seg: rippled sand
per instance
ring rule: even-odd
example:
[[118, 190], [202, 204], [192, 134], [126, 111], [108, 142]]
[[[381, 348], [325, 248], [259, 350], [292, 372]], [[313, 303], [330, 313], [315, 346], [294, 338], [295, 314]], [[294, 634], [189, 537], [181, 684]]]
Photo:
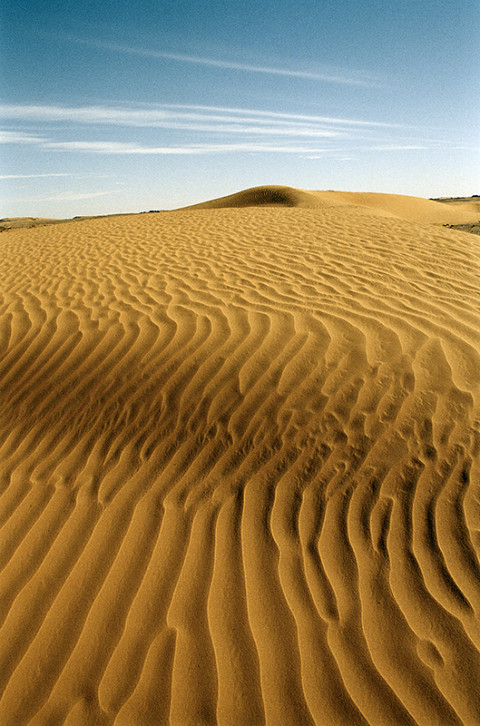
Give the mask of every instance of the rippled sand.
[[308, 192], [269, 187], [195, 208], [163, 213], [100, 218], [28, 229], [10, 229], [0, 234], [0, 699], [1, 726], [205, 724], [251, 725], [344, 724], [480, 724], [480, 238], [428, 223], [454, 223], [447, 205], [412, 198]]

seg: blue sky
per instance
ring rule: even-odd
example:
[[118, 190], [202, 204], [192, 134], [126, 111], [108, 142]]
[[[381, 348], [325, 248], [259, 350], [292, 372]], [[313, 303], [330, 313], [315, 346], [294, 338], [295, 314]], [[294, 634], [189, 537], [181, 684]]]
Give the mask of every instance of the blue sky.
[[137, 0], [71, 1], [4, 0], [0, 14], [1, 68], [0, 133], [0, 216], [68, 216], [175, 208], [262, 184], [284, 184], [303, 188], [388, 192], [429, 197], [480, 193], [480, 4], [478, 0], [436, 1], [330, 0], [265, 0], [261, 3], [238, 0]]

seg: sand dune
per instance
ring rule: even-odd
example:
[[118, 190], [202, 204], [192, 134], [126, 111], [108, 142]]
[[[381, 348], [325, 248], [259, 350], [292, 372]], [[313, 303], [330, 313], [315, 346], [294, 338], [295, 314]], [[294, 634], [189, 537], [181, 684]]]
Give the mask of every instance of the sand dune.
[[267, 187], [261, 204], [252, 206], [252, 190], [237, 195], [237, 203], [210, 202], [202, 208], [4, 231], [0, 236], [0, 722], [3, 726], [203, 724], [378, 724], [480, 724], [480, 390], [479, 241], [476, 236], [431, 225], [434, 207], [385, 196], [306, 191]]
[[238, 208], [254, 206], [281, 206], [314, 209], [320, 209], [332, 206], [352, 206], [361, 207], [383, 216], [392, 216], [415, 222], [438, 224], [467, 224], [480, 221], [480, 203], [465, 202], [446, 205], [442, 202], [410, 196], [376, 193], [361, 193], [330, 191], [307, 191], [284, 186], [262, 186], [249, 189], [230, 195], [191, 206], [183, 209], [205, 209]]
[[15, 217], [11, 218], [4, 218], [0, 219], [0, 231], [16, 228], [28, 228], [58, 223], [65, 221], [49, 218], [25, 217]]

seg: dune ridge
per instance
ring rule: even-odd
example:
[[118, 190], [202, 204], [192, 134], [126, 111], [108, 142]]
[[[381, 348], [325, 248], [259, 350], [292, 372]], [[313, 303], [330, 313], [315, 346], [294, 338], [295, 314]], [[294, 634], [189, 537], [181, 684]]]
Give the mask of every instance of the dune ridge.
[[480, 344], [478, 239], [465, 233], [378, 214], [353, 204], [291, 205], [282, 201], [278, 207], [201, 208], [5, 231], [1, 236], [0, 279], [0, 721], [4, 726], [202, 724], [480, 724], [480, 497]]

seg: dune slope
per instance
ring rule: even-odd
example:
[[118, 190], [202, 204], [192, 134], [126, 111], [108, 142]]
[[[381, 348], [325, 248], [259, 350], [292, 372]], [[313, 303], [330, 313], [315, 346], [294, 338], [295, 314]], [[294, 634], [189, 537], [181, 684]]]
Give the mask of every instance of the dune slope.
[[350, 204], [307, 208], [202, 209], [100, 219], [4, 232], [0, 235], [0, 721], [3, 726], [203, 724], [480, 724], [480, 397], [479, 240], [472, 235], [376, 214]]

